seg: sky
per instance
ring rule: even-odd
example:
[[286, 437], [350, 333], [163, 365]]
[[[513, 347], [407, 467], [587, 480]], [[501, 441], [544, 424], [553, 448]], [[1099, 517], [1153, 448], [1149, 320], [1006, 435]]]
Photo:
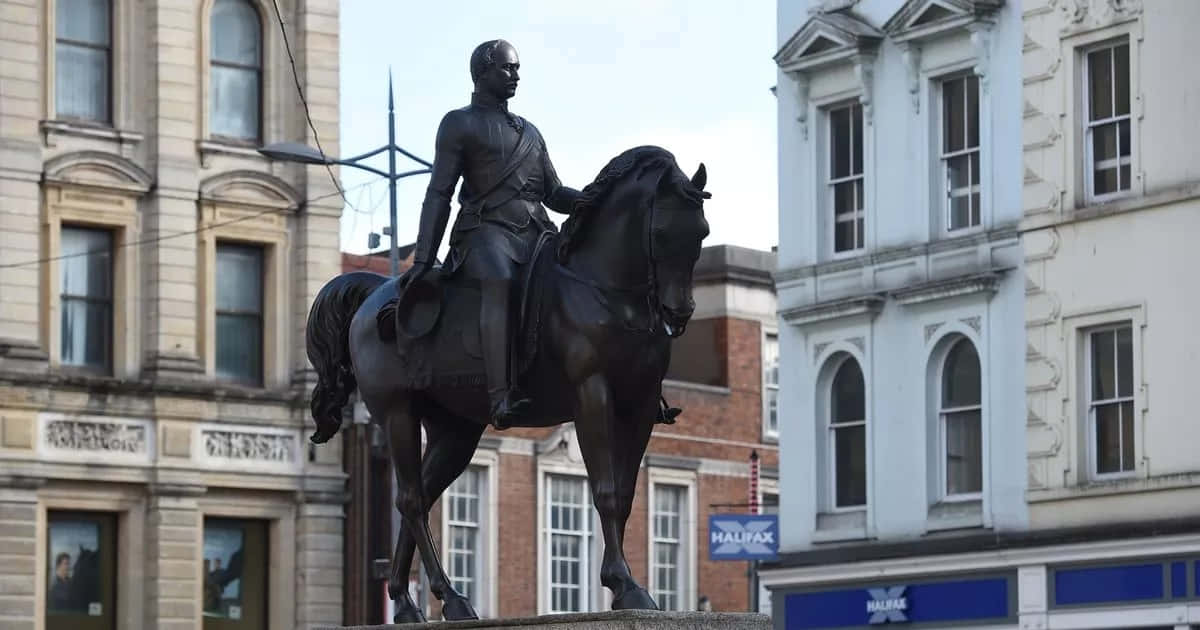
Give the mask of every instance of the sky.
[[[500, 38], [510, 41], [519, 52], [521, 83], [509, 109], [535, 123], [545, 138], [549, 154], [564, 184], [581, 190], [611, 158], [631, 147], [650, 143], [670, 150], [689, 176], [702, 161], [708, 172], [706, 215], [712, 230], [704, 245], [731, 244], [768, 250], [777, 243], [777, 191], [775, 99], [770, 90], [775, 82], [775, 0], [609, 0], [601, 3], [560, 0], [445, 0], [438, 2], [399, 0], [341, 0], [341, 155], [350, 157], [387, 144], [386, 109], [389, 65], [396, 94], [396, 144], [432, 162], [436, 129], [444, 113], [468, 104], [472, 88], [469, 72], [469, 55], [480, 42]], [[388, 193], [383, 180], [347, 193], [350, 204], [342, 218], [342, 250], [366, 253], [369, 233], [388, 225]], [[415, 242], [420, 207], [429, 178], [423, 174], [398, 183], [398, 243]], [[341, 182], [348, 189], [375, 178], [370, 173], [342, 167]], [[401, 157], [396, 169], [420, 168]], [[386, 155], [371, 163], [386, 169]], [[549, 214], [560, 225], [564, 215]]]

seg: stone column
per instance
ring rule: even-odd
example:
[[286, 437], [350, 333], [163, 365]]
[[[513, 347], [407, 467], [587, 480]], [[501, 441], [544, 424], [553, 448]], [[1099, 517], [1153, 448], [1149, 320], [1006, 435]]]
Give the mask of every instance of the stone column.
[[344, 521], [343, 496], [339, 494], [319, 495], [304, 493], [303, 502], [298, 506], [296, 532], [296, 623], [299, 628], [327, 624], [336, 625], [342, 622], [343, 540]]
[[145, 558], [146, 562], [145, 587], [146, 607], [146, 627], [161, 630], [192, 630], [201, 623], [201, 586], [198, 579], [201, 573], [202, 518], [197, 506], [197, 497], [203, 493], [203, 488], [164, 486], [152, 487], [147, 513]]
[[8, 630], [34, 630], [38, 611], [35, 591], [37, 558], [36, 550], [37, 524], [37, 490], [17, 487], [21, 484], [0, 482], [0, 626]]

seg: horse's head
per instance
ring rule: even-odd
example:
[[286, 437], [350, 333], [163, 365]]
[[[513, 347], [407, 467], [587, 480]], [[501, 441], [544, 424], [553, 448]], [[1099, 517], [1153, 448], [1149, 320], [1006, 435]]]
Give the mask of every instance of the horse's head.
[[647, 252], [651, 269], [651, 291], [655, 292], [653, 302], [660, 308], [660, 319], [664, 332], [671, 337], [682, 335], [696, 306], [692, 294], [694, 266], [700, 255], [702, 241], [709, 233], [709, 227], [703, 212], [703, 200], [711, 196], [703, 190], [706, 182], [706, 169], [702, 163], [690, 180], [673, 164], [663, 175], [651, 203], [648, 217]]

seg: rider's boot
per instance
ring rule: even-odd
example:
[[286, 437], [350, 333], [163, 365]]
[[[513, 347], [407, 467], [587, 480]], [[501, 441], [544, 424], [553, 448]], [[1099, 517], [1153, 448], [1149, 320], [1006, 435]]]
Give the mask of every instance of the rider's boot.
[[481, 282], [481, 342], [488, 391], [492, 423], [498, 431], [513, 426], [528, 410], [531, 401], [517, 396], [510, 381], [509, 367], [510, 363], [509, 351], [511, 332], [510, 328], [511, 310], [510, 306], [511, 282], [494, 280]]

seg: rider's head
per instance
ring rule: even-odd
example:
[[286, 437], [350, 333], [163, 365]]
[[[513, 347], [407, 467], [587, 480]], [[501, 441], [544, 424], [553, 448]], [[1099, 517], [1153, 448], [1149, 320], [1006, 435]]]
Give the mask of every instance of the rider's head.
[[515, 95], [519, 77], [518, 71], [520, 66], [516, 49], [503, 39], [486, 41], [475, 49], [470, 59], [470, 69], [476, 92], [482, 92], [501, 100], [506, 100]]

